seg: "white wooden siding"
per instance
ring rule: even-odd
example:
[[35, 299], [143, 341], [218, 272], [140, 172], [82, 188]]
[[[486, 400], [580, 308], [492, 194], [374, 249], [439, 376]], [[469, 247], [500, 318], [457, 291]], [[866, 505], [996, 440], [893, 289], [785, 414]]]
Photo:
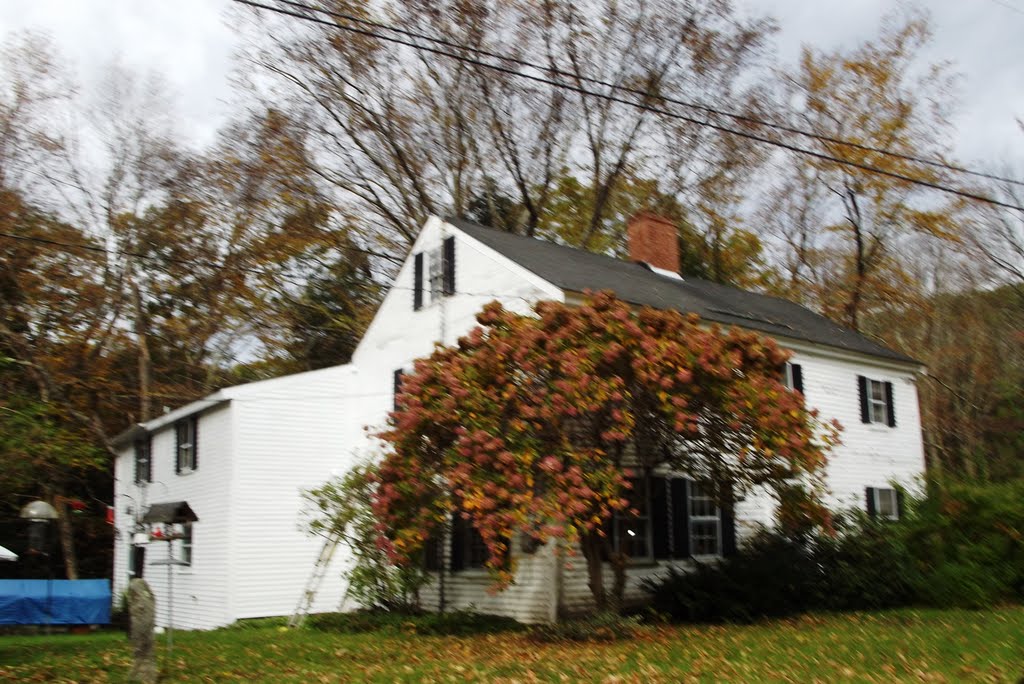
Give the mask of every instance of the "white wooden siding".
[[[153, 434], [153, 483], [143, 489], [133, 484], [134, 450], [130, 445], [122, 450], [115, 464], [117, 499], [114, 585], [116, 596], [126, 588], [128, 576], [128, 550], [133, 516], [127, 513], [128, 505], [143, 511], [152, 503], [185, 500], [201, 520], [194, 525], [193, 566], [174, 570], [174, 621], [177, 628], [208, 629], [246, 618], [289, 614], [295, 609], [322, 546], [322, 540], [310, 536], [300, 527], [301, 490], [319, 486], [352, 463], [349, 432], [344, 429], [347, 397], [359, 389], [350, 387], [351, 367], [341, 366], [222, 390], [227, 402], [199, 416], [198, 468], [194, 473], [174, 474], [174, 424], [164, 425]], [[340, 575], [347, 550], [339, 548], [314, 604], [313, 611], [337, 610], [345, 588]], [[165, 606], [166, 567], [148, 565], [166, 557], [166, 543], [148, 543], [145, 575], [157, 596], [158, 605]], [[165, 612], [158, 612], [158, 624], [166, 624]]]
[[[173, 423], [152, 435], [153, 482], [142, 488], [133, 483], [134, 449], [130, 446], [121, 451], [116, 464], [116, 536], [114, 582], [115, 597], [126, 589], [128, 568], [127, 558], [134, 516], [127, 513], [127, 507], [144, 511], [148, 505], [165, 502], [186, 501], [200, 520], [193, 525], [193, 561], [190, 567], [174, 567], [173, 590], [174, 627], [190, 629], [209, 629], [231, 623], [231, 569], [230, 554], [232, 515], [232, 426], [230, 404], [222, 404], [198, 416], [198, 467], [194, 472], [175, 474], [175, 432]], [[157, 598], [157, 626], [167, 626], [169, 613], [167, 566], [151, 565], [167, 558], [168, 542], [150, 542], [147, 546], [144, 576]]]
[[[442, 221], [433, 217], [425, 225], [381, 306], [353, 356], [352, 365], [358, 368], [360, 386], [367, 389], [368, 395], [358, 402], [358, 413], [353, 415], [357, 426], [379, 427], [384, 425], [388, 413], [393, 407], [393, 372], [402, 368], [411, 370], [413, 359], [429, 356], [436, 342], [441, 340], [441, 328], [445, 329], [444, 343], [452, 344], [476, 326], [476, 316], [486, 303], [497, 300], [511, 310], [525, 312], [539, 299], [562, 300], [561, 291]], [[423, 309], [413, 311], [413, 255], [439, 246], [445, 234], [455, 237], [455, 295], [443, 298], [442, 302], [430, 302], [425, 291]], [[357, 434], [356, 449], [367, 449], [372, 443], [365, 434]]]
[[[309, 536], [301, 527], [304, 507], [301, 492], [318, 486], [353, 465], [349, 436], [341, 427], [346, 417], [347, 395], [361, 391], [348, 380], [353, 374], [347, 365], [287, 378], [288, 382], [257, 387], [233, 400], [236, 435], [236, 467], [232, 562], [233, 619], [292, 614], [323, 546], [323, 538]], [[349, 550], [339, 546], [312, 608], [313, 612], [337, 611], [344, 591], [341, 569]]]

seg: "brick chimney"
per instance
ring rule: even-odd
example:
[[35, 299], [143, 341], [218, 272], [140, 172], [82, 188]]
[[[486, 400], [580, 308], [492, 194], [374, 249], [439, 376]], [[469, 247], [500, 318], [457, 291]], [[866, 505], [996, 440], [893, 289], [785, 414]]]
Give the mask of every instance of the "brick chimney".
[[638, 262], [643, 262], [653, 267], [675, 273], [679, 272], [679, 253], [678, 236], [676, 226], [669, 219], [654, 213], [645, 211], [639, 213], [632, 218], [627, 229], [630, 260]]

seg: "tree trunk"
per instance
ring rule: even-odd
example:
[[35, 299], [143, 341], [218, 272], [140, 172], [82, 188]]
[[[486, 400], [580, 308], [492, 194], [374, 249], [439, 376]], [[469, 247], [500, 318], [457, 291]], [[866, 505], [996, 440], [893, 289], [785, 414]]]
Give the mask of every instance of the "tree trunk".
[[70, 580], [75, 580], [79, 579], [77, 564], [77, 557], [74, 546], [73, 530], [67, 507], [60, 496], [54, 497], [58, 518], [57, 523], [59, 540], [64, 562], [66, 578]]
[[134, 329], [138, 351], [137, 365], [138, 369], [139, 393], [139, 413], [138, 422], [146, 422], [152, 416], [151, 401], [151, 389], [152, 367], [151, 357], [148, 345], [148, 328], [139, 285], [132, 278], [131, 283], [132, 296], [135, 313]]
[[861, 215], [856, 194], [852, 189], [848, 189], [849, 205], [851, 210], [848, 218], [853, 230], [856, 251], [855, 256], [855, 265], [856, 271], [852, 291], [847, 306], [847, 324], [853, 331], [859, 331], [861, 301], [867, 273], [866, 252]]
[[626, 569], [628, 562], [628, 556], [617, 549], [611, 555], [611, 564], [613, 572], [613, 584], [609, 607], [611, 611], [618, 614], [622, 612], [624, 598], [626, 579]]
[[601, 550], [606, 540], [595, 532], [585, 532], [581, 538], [581, 547], [587, 564], [588, 580], [588, 586], [594, 599], [596, 611], [600, 612], [607, 609], [607, 595], [604, 587], [603, 566]]

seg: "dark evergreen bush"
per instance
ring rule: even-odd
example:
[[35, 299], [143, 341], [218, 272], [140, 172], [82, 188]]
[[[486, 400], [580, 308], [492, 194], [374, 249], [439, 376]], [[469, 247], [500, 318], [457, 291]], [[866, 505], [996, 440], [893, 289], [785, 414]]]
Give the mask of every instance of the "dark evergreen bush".
[[983, 607], [1006, 601], [1024, 601], [1024, 481], [992, 485], [930, 485], [923, 501], [908, 501], [903, 518], [898, 521], [873, 520], [862, 513], [848, 514], [837, 521], [837, 535], [790, 540], [766, 531], [741, 548], [738, 553], [717, 563], [699, 564], [690, 572], [670, 569], [665, 576], [645, 582], [645, 588], [652, 596], [653, 609], [673, 620], [707, 622], [747, 622], [766, 617], [778, 617], [810, 610], [869, 610], [914, 605], [941, 607]]
[[696, 563], [694, 571], [686, 572], [670, 568], [666, 577], [645, 582], [645, 588], [652, 596], [652, 609], [674, 621], [703, 622], [750, 622], [763, 617], [782, 617], [817, 607], [821, 601], [821, 570], [806, 545], [764, 532], [731, 557], [715, 563]]

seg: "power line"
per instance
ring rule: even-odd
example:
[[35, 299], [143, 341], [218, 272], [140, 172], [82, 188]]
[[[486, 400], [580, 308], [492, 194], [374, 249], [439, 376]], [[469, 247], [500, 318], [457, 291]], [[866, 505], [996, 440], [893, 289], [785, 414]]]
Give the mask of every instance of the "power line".
[[989, 0], [992, 2], [1005, 8], [1020, 14], [1024, 15], [1024, 10], [1003, 0]]
[[[554, 66], [545, 66], [519, 58], [509, 56], [438, 37], [341, 12], [314, 7], [292, 0], [276, 0], [277, 3], [377, 28], [440, 45], [557, 75], [677, 105], [732, 119], [741, 123], [759, 126], [790, 133], [833, 144], [887, 156], [894, 158], [997, 181], [1024, 186], [1024, 181], [985, 172], [978, 171], [936, 160], [901, 153], [809, 131], [743, 114], [717, 108], [704, 103], [678, 99], [560, 69]], [[255, 5], [255, 3], [236, 0], [245, 4]]]

